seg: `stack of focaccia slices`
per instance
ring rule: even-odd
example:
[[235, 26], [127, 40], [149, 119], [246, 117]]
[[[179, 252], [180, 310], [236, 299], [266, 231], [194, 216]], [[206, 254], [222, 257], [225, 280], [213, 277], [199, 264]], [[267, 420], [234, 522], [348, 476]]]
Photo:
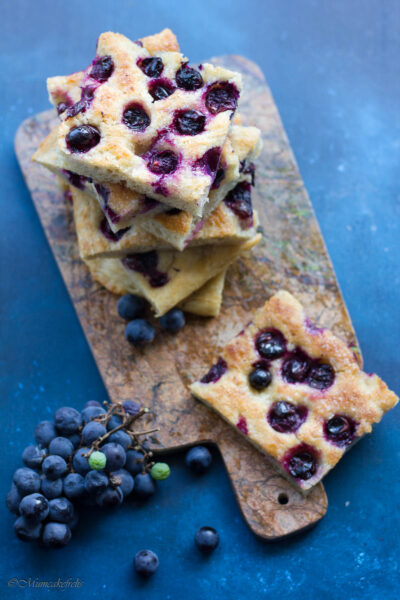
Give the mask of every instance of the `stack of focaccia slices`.
[[147, 298], [157, 317], [176, 306], [207, 317], [219, 314], [227, 268], [238, 257], [258, 243], [257, 215], [252, 206], [251, 193], [255, 178], [254, 160], [261, 151], [261, 138], [258, 128], [243, 126], [236, 110], [241, 91], [241, 75], [207, 63], [192, 68], [181, 53], [175, 35], [167, 29], [158, 34], [135, 41], [111, 32], [101, 34], [98, 40], [96, 57], [87, 69], [68, 76], [48, 78], [49, 97], [60, 118], [60, 123], [40, 145], [33, 159], [62, 178], [72, 200], [80, 255], [96, 280], [116, 294], [135, 293]]

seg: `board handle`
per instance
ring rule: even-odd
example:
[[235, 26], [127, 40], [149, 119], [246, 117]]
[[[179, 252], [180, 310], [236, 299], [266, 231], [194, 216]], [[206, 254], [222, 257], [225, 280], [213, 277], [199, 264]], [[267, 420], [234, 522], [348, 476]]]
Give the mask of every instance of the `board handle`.
[[255, 534], [267, 540], [275, 540], [299, 532], [315, 525], [326, 514], [328, 502], [327, 497], [323, 486], [320, 482], [307, 496], [296, 490], [292, 484], [279, 474], [263, 455], [244, 440], [240, 439], [236, 431], [218, 440], [218, 445], [235, 493], [242, 514], [248, 525]]

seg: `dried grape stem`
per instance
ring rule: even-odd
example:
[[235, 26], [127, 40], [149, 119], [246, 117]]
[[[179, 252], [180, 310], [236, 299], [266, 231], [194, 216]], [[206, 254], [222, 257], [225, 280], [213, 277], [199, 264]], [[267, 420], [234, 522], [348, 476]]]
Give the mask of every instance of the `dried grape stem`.
[[142, 416], [147, 413], [146, 409], [141, 409], [138, 413], [130, 416], [119, 425], [106, 433], [95, 441], [89, 451], [85, 456], [89, 458], [94, 451], [99, 449], [100, 446], [114, 433], [122, 429], [128, 428], [133, 422]]
[[139, 432], [129, 432], [134, 436], [138, 436], [145, 435], [159, 431], [159, 428], [156, 428], [145, 431]]
[[[119, 425], [106, 433], [95, 441], [89, 451], [84, 457], [89, 458], [93, 452], [99, 450], [104, 442], [114, 433], [122, 429], [128, 430], [126, 431], [133, 439], [136, 443], [140, 445], [136, 438], [139, 436], [147, 435], [159, 431], [159, 428], [155, 428], [139, 432], [129, 431], [128, 429], [132, 424], [132, 423], [145, 414], [150, 413], [147, 408], [140, 409], [135, 415], [126, 416], [126, 414], [116, 412], [115, 409], [123, 405], [119, 404], [114, 404], [109, 408], [109, 412], [105, 415], [101, 415], [97, 420], [107, 422], [112, 414], [118, 414], [123, 418], [123, 422]], [[145, 451], [141, 446], [142, 450], [146, 456], [152, 456], [152, 452]]]

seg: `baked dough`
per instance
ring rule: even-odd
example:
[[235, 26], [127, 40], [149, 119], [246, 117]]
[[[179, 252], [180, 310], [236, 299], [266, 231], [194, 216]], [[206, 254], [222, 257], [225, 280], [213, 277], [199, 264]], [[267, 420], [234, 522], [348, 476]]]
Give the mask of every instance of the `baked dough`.
[[214, 317], [218, 316], [221, 307], [227, 269], [224, 269], [223, 271], [211, 279], [197, 291], [193, 293], [186, 299], [180, 303], [179, 307], [186, 312], [192, 313], [204, 317]]
[[[89, 68], [84, 71], [80, 71], [66, 76], [58, 76], [47, 78], [47, 88], [50, 102], [57, 108], [62, 103], [70, 107], [81, 99], [81, 86]], [[142, 38], [138, 40], [151, 56], [163, 51], [179, 52], [180, 50], [176, 36], [170, 29], [166, 28], [159, 33]]]
[[[140, 223], [145, 230], [178, 249], [183, 249], [200, 229], [206, 219], [198, 220], [189, 213], [182, 211], [178, 214], [170, 214], [165, 205], [130, 190], [123, 184], [100, 184], [64, 169], [63, 157], [56, 146], [57, 127], [43, 141], [33, 156], [33, 160], [66, 179], [71, 184], [97, 199], [108, 221], [111, 230], [116, 233], [121, 229]], [[246, 167], [259, 155], [261, 147], [260, 131], [256, 128], [233, 125], [223, 149], [220, 165], [223, 175], [217, 188], [211, 190], [206, 215], [211, 214], [207, 211], [213, 210], [240, 181], [252, 181], [252, 175]], [[148, 219], [160, 213], [158, 219]]]
[[[226, 142], [224, 146], [219, 167], [223, 175], [216, 189], [211, 189], [209, 196], [209, 201], [206, 205], [205, 217], [200, 221], [188, 212], [182, 212], [172, 218], [170, 214], [163, 212], [158, 212], [152, 219], [143, 219], [143, 228], [159, 238], [167, 241], [177, 249], [183, 250], [194, 237], [201, 244], [201, 227], [209, 225], [210, 215], [214, 215], [227, 195], [239, 183], [245, 181], [253, 183], [254, 174], [252, 161], [256, 159], [260, 153], [262, 145], [260, 132], [258, 128], [232, 125]], [[228, 225], [227, 232], [233, 226]], [[240, 222], [236, 217], [237, 226]]]
[[[194, 292], [187, 298], [177, 305], [185, 312], [204, 317], [215, 317], [219, 314], [222, 302], [226, 273], [227, 269], [226, 268], [207, 282], [198, 290]], [[129, 280], [126, 285], [125, 291], [120, 287], [120, 294], [129, 293], [141, 296], [140, 290], [135, 288], [133, 282]], [[115, 294], [115, 288], [111, 278], [110, 282], [104, 280], [103, 286]], [[93, 261], [84, 262], [89, 270], [92, 270]]]
[[[109, 230], [107, 222], [98, 204], [92, 197], [77, 189], [70, 186], [73, 202], [74, 219], [81, 259], [109, 258], [122, 257], [127, 254], [145, 252], [152, 250], [172, 250], [171, 245], [149, 233], [143, 228], [143, 219], [130, 227], [127, 231], [121, 230], [116, 234]], [[255, 227], [258, 223], [257, 214], [253, 214], [253, 223], [249, 226], [243, 227], [241, 221], [223, 201], [215, 210], [197, 234], [188, 244], [189, 249], [195, 246], [215, 244], [230, 245], [252, 238], [255, 234]], [[179, 216], [170, 215], [169, 218], [173, 223]]]
[[149, 258], [160, 276], [164, 276], [165, 284], [155, 288], [149, 281], [149, 277], [126, 266], [126, 259], [106, 258], [98, 258], [85, 261], [94, 279], [115, 294], [134, 293], [138, 292], [149, 301], [157, 317], [161, 316], [193, 293], [201, 288], [205, 283], [225, 269], [244, 252], [255, 246], [261, 240], [261, 235], [257, 234], [254, 238], [243, 243], [230, 246], [204, 246], [186, 249], [182, 252], [162, 250], [144, 254], [130, 255], [137, 257], [141, 260]]
[[[240, 430], [248, 440], [269, 456], [288, 478], [305, 492], [316, 485], [331, 468], [335, 466], [347, 448], [364, 434], [371, 431], [372, 424], [379, 421], [385, 412], [397, 404], [398, 398], [377, 375], [362, 372], [352, 351], [329, 330], [317, 328], [307, 317], [300, 303], [287, 291], [280, 291], [255, 313], [253, 321], [224, 348], [217, 364], [204, 380], [192, 384], [190, 389], [195, 396], [216, 410], [229, 422]], [[265, 360], [255, 344], [263, 331], [285, 336], [285, 353], [278, 358]], [[272, 377], [270, 384], [259, 392], [250, 385], [249, 374], [261, 363], [262, 368], [268, 370]], [[290, 377], [296, 357], [306, 362], [300, 379], [295, 383]], [[287, 421], [277, 425], [276, 402], [281, 402], [279, 419], [287, 409], [298, 411]]]
[[166, 210], [166, 206], [158, 201], [148, 199], [142, 194], [136, 193], [122, 184], [109, 183], [106, 185], [100, 184], [87, 177], [79, 175], [64, 168], [64, 159], [57, 147], [57, 128], [56, 126], [42, 142], [31, 159], [62, 178], [71, 185], [88, 194], [97, 200], [107, 219], [111, 230], [116, 232], [133, 224], [138, 218], [151, 216]]
[[[172, 94], [156, 101], [150, 92], [152, 85], [158, 81], [148, 77], [140, 67], [141, 62], [151, 56], [147, 50], [120, 34], [109, 32], [100, 35], [97, 47], [97, 57], [111, 57], [114, 67], [107, 81], [94, 85], [91, 76], [93, 67], [86, 72], [82, 82], [82, 100], [90, 87], [91, 98], [79, 112], [67, 110], [60, 115], [63, 119], [58, 130], [58, 147], [64, 155], [64, 168], [93, 179], [102, 183], [123, 181], [133, 190], [201, 217], [215, 176], [218, 162], [217, 157], [225, 143], [236, 104], [225, 110], [215, 111], [210, 109], [209, 93], [226, 85], [236, 101], [241, 89], [241, 78], [240, 74], [206, 63], [202, 65], [201, 74], [203, 85], [199, 89], [188, 91], [176, 86], [176, 74], [182, 66], [187, 64], [186, 58], [178, 52], [160, 52], [158, 56], [163, 64], [161, 83], [166, 82], [175, 89]], [[97, 129], [101, 140], [86, 152], [76, 151], [66, 142], [69, 132], [77, 127], [88, 125]], [[176, 120], [178, 111], [195, 111], [205, 119], [204, 129], [195, 135], [182, 135], [177, 131]], [[134, 104], [147, 114], [149, 124], [141, 131], [131, 129], [123, 121], [126, 109]], [[177, 167], [167, 173], [158, 173], [148, 168], [154, 157], [166, 151], [174, 155]]]

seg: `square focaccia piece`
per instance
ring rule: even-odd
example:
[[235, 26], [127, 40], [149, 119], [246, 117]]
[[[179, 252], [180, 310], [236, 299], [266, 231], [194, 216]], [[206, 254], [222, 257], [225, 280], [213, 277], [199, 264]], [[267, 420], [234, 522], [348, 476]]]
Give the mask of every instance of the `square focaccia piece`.
[[259, 242], [261, 238], [259, 234], [252, 239], [243, 243], [230, 246], [207, 246], [195, 248], [187, 248], [183, 252], [163, 250], [128, 255], [122, 259], [112, 258], [98, 258], [85, 261], [90, 270], [92, 277], [102, 285], [115, 294], [132, 293], [138, 293], [149, 301], [157, 317], [161, 316], [187, 298], [211, 279], [223, 271], [242, 254], [249, 250]]
[[[166, 210], [165, 205], [136, 192], [119, 183], [110, 183], [106, 186], [94, 181], [90, 178], [79, 175], [65, 168], [64, 157], [57, 149], [57, 128], [55, 127], [42, 143], [32, 159], [59, 175], [64, 177], [70, 184], [90, 194], [97, 199], [107, 218], [112, 231], [116, 232], [120, 229], [130, 226], [136, 217], [153, 215]], [[81, 86], [87, 75], [90, 67], [85, 71], [81, 71], [65, 76], [59, 76], [48, 78], [47, 85], [50, 101], [55, 107], [61, 119], [65, 111], [81, 100], [82, 91]], [[179, 52], [179, 45], [176, 37], [171, 30], [165, 29], [159, 33], [142, 38], [138, 42], [148, 51], [151, 56], [163, 51]]]
[[[123, 257], [127, 254], [157, 250], [173, 250], [171, 244], [154, 236], [143, 227], [144, 218], [127, 229], [122, 229], [115, 233], [110, 229], [109, 224], [98, 204], [91, 196], [71, 186], [70, 188], [73, 204], [74, 219], [80, 255], [82, 259]], [[197, 231], [187, 245], [188, 248], [207, 245], [230, 245], [242, 242], [254, 237], [258, 223], [258, 214], [251, 207], [250, 185], [246, 184], [250, 188], [245, 190], [251, 213], [245, 221], [233, 211], [229, 204], [222, 202], [206, 220], [202, 228]], [[170, 220], [177, 230], [180, 226], [180, 220], [185, 224], [184, 215], [167, 215], [166, 220]]]
[[133, 190], [200, 217], [208, 200], [209, 191], [216, 175], [222, 150], [236, 109], [241, 87], [241, 74], [205, 63], [200, 70], [189, 66], [185, 57], [178, 52], [160, 52], [158, 56], [153, 56], [143, 47], [118, 34], [107, 32], [99, 37], [96, 57], [81, 84], [81, 100], [60, 114], [63, 120], [58, 128], [58, 147], [65, 156], [68, 169], [101, 182], [124, 182]]
[[267, 454], [286, 476], [305, 492], [317, 484], [328, 471], [333, 468], [349, 446], [372, 428], [372, 424], [379, 421], [385, 412], [397, 403], [398, 398], [376, 374], [370, 375], [361, 371], [353, 352], [329, 330], [318, 328], [307, 317], [300, 303], [287, 291], [280, 291], [255, 313], [253, 321], [227, 345], [216, 363], [202, 379], [191, 386], [192, 394], [216, 410], [258, 448]]
[[[32, 159], [62, 177], [72, 185], [96, 198], [103, 211], [112, 232], [116, 233], [140, 221], [145, 230], [164, 240], [169, 244], [179, 249], [183, 249], [205, 223], [205, 218], [197, 219], [190, 214], [179, 209], [171, 209], [164, 204], [133, 191], [122, 184], [101, 184], [64, 168], [64, 158], [57, 148], [57, 127], [43, 140]], [[240, 220], [243, 229], [248, 229], [251, 223], [252, 211], [249, 185], [242, 184], [227, 198], [228, 194], [241, 182], [254, 183], [254, 165], [252, 161], [258, 156], [261, 146], [260, 133], [257, 128], [233, 125], [224, 146], [217, 175], [211, 190], [206, 212], [208, 216], [224, 198]], [[159, 220], [150, 221], [146, 218], [163, 212]]]

